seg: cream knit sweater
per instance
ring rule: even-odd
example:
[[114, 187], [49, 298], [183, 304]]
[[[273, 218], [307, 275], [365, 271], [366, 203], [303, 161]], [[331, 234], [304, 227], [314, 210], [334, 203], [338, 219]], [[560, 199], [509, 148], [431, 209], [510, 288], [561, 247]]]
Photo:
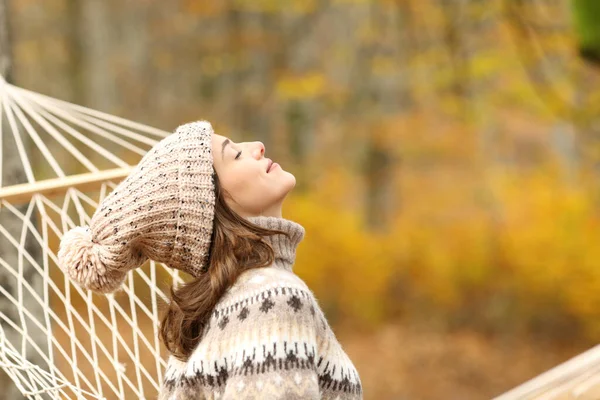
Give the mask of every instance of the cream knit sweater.
[[356, 369], [336, 338], [311, 290], [293, 271], [297, 245], [302, 241], [305, 231], [302, 225], [284, 218], [259, 216], [248, 218], [260, 226], [282, 230], [291, 234], [291, 240], [279, 235], [264, 238], [273, 246], [276, 258], [272, 266], [245, 271], [222, 297], [213, 311], [207, 331], [185, 364], [170, 356], [158, 400], [227, 399], [362, 399], [362, 384]]

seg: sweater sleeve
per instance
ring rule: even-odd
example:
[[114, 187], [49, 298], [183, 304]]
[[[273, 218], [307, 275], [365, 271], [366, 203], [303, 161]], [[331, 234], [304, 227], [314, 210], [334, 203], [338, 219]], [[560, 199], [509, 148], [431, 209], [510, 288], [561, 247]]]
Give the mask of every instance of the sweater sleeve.
[[257, 302], [255, 312], [248, 316], [251, 322], [239, 331], [238, 339], [232, 347], [229, 358], [231, 362], [226, 385], [222, 399], [320, 399], [319, 378], [315, 363], [317, 356], [317, 327], [314, 300], [310, 292], [299, 290], [289, 290], [285, 293], [267, 293]]

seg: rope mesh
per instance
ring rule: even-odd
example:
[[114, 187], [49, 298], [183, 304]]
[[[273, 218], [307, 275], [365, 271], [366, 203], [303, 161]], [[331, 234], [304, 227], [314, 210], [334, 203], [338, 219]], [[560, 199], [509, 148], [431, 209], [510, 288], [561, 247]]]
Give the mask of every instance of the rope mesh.
[[[63, 233], [76, 226], [88, 224], [100, 201], [118, 185], [119, 179], [101, 180], [104, 172], [122, 168], [122, 179], [150, 148], [169, 133], [121, 118], [55, 99], [8, 84], [0, 77], [0, 365], [24, 396], [33, 399], [75, 399], [154, 398], [161, 382], [167, 355], [158, 338], [158, 325], [161, 306], [167, 302], [166, 292], [171, 284], [184, 282], [180, 272], [150, 260], [135, 271], [130, 271], [121, 291], [108, 295], [95, 294], [70, 282], [57, 266], [57, 252]], [[78, 175], [85, 177], [71, 187], [51, 184]], [[18, 187], [20, 195], [9, 191]], [[86, 181], [98, 184], [85, 186]]]

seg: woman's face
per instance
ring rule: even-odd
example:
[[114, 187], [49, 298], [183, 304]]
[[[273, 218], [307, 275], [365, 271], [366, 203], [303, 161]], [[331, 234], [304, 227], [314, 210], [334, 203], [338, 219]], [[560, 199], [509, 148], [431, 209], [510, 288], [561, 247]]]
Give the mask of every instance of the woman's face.
[[265, 149], [264, 145], [258, 141], [237, 143], [221, 135], [212, 134], [212, 151], [215, 170], [218, 176], [221, 186], [231, 195], [232, 199], [226, 198], [227, 204], [242, 217], [256, 216], [260, 215], [281, 217], [281, 210], [283, 201], [288, 193], [295, 187], [296, 179], [293, 175], [274, 162], [269, 170], [270, 160], [264, 157]]

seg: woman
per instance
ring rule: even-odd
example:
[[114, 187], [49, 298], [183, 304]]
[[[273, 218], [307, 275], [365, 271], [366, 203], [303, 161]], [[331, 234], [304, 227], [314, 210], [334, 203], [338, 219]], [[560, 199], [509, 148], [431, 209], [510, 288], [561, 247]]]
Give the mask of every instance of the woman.
[[264, 146], [259, 142], [237, 143], [215, 133], [207, 121], [197, 121], [181, 126], [149, 151], [126, 179], [104, 199], [93, 216], [89, 227], [77, 227], [64, 234], [59, 251], [59, 265], [71, 279], [86, 288], [105, 293], [118, 290], [129, 271], [151, 259], [191, 274], [194, 279], [171, 291], [171, 300], [161, 321], [160, 336], [170, 355], [158, 399], [362, 399], [362, 386], [358, 373], [334, 335], [313, 293], [293, 271], [296, 249], [306, 232], [300, 224], [282, 217], [282, 202], [295, 185], [295, 177], [264, 156]]

